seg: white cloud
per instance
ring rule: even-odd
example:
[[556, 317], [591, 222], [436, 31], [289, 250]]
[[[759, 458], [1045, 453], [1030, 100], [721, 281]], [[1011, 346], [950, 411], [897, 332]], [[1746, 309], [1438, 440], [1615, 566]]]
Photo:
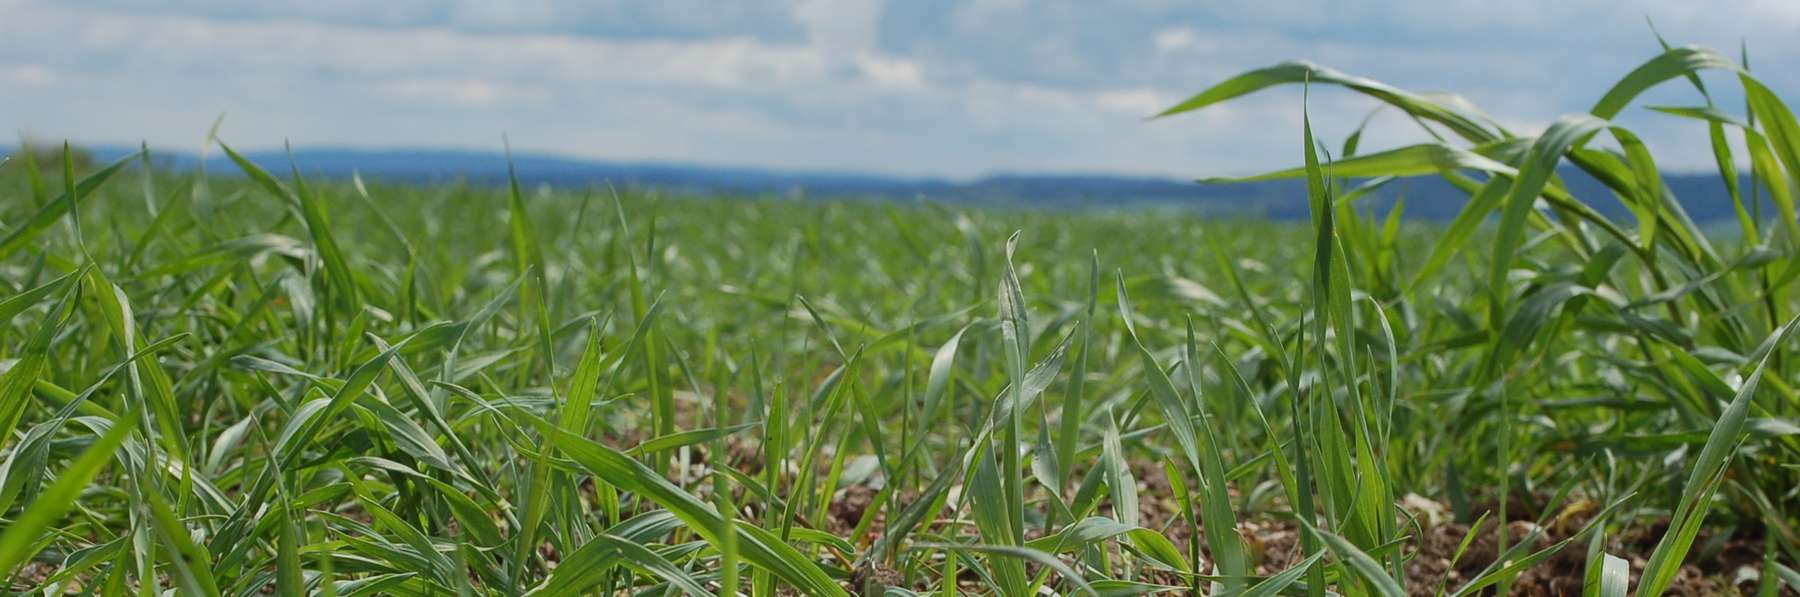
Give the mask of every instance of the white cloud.
[[802, 0], [794, 8], [794, 15], [808, 30], [811, 43], [822, 50], [837, 52], [860, 50], [866, 49], [874, 43], [881, 6], [879, 0]]
[[26, 64], [11, 66], [0, 66], [0, 79], [16, 85], [34, 87], [45, 87], [53, 84], [56, 79], [56, 74], [46, 68], [36, 65]]
[[503, 29], [518, 29], [541, 28], [555, 24], [557, 16], [554, 3], [544, 0], [509, 0], [502, 2], [458, 2], [454, 4], [452, 21], [456, 23]]
[[1116, 110], [1146, 117], [1171, 107], [1179, 100], [1154, 88], [1134, 88], [1102, 91], [1094, 97], [1099, 105]]
[[1174, 27], [1156, 32], [1153, 38], [1153, 46], [1160, 52], [1169, 52], [1194, 46], [1198, 40], [1198, 33], [1190, 27]]
[[381, 84], [376, 90], [377, 94], [401, 100], [433, 102], [442, 102], [471, 107], [485, 107], [500, 104], [539, 104], [548, 98], [548, 91], [534, 86], [515, 86], [500, 82], [477, 79], [402, 79]]
[[891, 89], [907, 91], [923, 91], [926, 85], [926, 79], [923, 65], [913, 61], [870, 54], [863, 54], [858, 56], [856, 63], [861, 70], [863, 76], [878, 86]]

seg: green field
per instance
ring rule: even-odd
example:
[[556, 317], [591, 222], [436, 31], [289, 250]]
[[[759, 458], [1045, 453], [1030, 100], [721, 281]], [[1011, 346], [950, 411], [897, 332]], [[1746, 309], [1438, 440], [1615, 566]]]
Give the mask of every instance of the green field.
[[[1313, 206], [1311, 223], [1208, 219], [1183, 210], [975, 210], [941, 204], [666, 196], [651, 191], [312, 180], [243, 163], [239, 173], [157, 171], [146, 156], [80, 167], [43, 147], [0, 167], [0, 562], [14, 590], [100, 594], [250, 595], [1077, 594], [1791, 594], [1800, 588], [1800, 345], [1793, 338], [1800, 239], [1792, 196], [1800, 177], [1800, 125], [1783, 103], [1725, 55], [1676, 48], [1625, 77], [1592, 111], [1526, 138], [1462, 107], [1307, 65], [1282, 65], [1227, 81], [1171, 111], [1196, 110], [1278, 83], [1351, 88], [1407, 112], [1445, 141], [1379, 151], [1293, 140]], [[1698, 86], [1704, 68], [1741, 87], [1749, 106], [1716, 106], [1701, 87], [1692, 106], [1660, 108], [1717, 150], [1742, 219], [1704, 227], [1686, 217], [1637, 137], [1606, 122], [1650, 84]], [[1359, 201], [1391, 176], [1445, 176], [1469, 191], [1469, 204], [1453, 222], [1417, 223]], [[1614, 189], [1613, 197], [1571, 197], [1555, 173], [1578, 166]], [[1636, 217], [1611, 221], [1591, 207], [1623, 201]]]

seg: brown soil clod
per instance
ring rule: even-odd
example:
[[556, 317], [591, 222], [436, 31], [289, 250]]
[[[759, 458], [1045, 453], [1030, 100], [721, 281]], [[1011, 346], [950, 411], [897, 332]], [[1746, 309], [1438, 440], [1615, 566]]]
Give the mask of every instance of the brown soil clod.
[[853, 594], [860, 596], [880, 596], [885, 594], [888, 587], [900, 586], [905, 582], [901, 574], [889, 568], [877, 566], [866, 562], [852, 570], [849, 581], [849, 588]]
[[828, 508], [828, 530], [836, 534], [847, 535], [858, 525], [873, 502], [877, 491], [865, 485], [853, 485], [843, 489]]

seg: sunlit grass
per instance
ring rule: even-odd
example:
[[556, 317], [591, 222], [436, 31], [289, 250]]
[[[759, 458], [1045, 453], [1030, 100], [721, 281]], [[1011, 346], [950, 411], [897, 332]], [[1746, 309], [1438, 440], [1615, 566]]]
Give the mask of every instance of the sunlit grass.
[[[221, 145], [244, 177], [155, 172], [141, 154], [103, 167], [40, 173], [34, 156], [0, 167], [0, 565], [15, 588], [102, 594], [285, 595], [870, 594], [1388, 594], [1503, 590], [1556, 557], [1574, 557], [1590, 594], [1663, 593], [1684, 563], [1712, 558], [1733, 536], [1765, 546], [1744, 591], [1796, 589], [1799, 428], [1792, 345], [1800, 123], [1735, 60], [1704, 49], [1669, 49], [1607, 90], [1593, 108], [1529, 138], [1465, 108], [1307, 64], [1285, 64], [1230, 79], [1169, 110], [1179, 115], [1278, 84], [1349, 87], [1408, 113], [1443, 141], [1373, 152], [1296, 137], [1298, 168], [1268, 175], [1306, 179], [1313, 221], [1210, 220], [1182, 210], [1055, 212], [965, 210], [947, 205], [671, 197], [632, 190], [389, 184], [272, 174]], [[1694, 77], [1696, 105], [1657, 109], [1706, 129], [1741, 217], [1731, 240], [1710, 239], [1662, 184], [1649, 148], [1611, 122], [1646, 87], [1719, 70], [1746, 90], [1748, 111], [1715, 105]], [[1445, 224], [1417, 224], [1361, 201], [1396, 176], [1442, 175], [1470, 194], [1462, 215]], [[1419, 577], [1413, 566], [1427, 558], [1459, 558], [1477, 542], [1494, 546], [1478, 573]], [[1572, 196], [1557, 175], [1570, 164], [1606, 184], [1614, 197]], [[1426, 550], [1430, 530], [1458, 529], [1455, 554]], [[1622, 200], [1636, 217], [1612, 222], [1591, 205]], [[1294, 552], [1278, 554], [1257, 528], [1290, 532]], [[1442, 503], [1449, 521], [1425, 522], [1417, 498]]]

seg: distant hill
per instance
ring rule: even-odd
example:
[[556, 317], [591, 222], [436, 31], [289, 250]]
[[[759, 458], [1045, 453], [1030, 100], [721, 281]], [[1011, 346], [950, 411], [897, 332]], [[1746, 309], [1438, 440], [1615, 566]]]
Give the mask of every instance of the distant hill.
[[[1173, 178], [1092, 174], [1000, 174], [965, 180], [822, 171], [796, 171], [659, 162], [601, 161], [530, 153], [513, 155], [512, 162], [523, 184], [577, 187], [610, 183], [624, 187], [657, 188], [673, 192], [850, 199], [924, 200], [984, 206], [1071, 209], [1160, 206], [1198, 209], [1209, 213], [1255, 215], [1284, 219], [1305, 219], [1308, 213], [1303, 181], [1282, 181], [1230, 184], [1204, 184]], [[294, 151], [293, 160], [306, 175], [341, 178], [358, 171], [367, 179], [409, 182], [465, 181], [474, 184], [501, 184], [507, 177], [507, 158], [500, 152], [433, 149], [303, 149]], [[1384, 212], [1398, 197], [1405, 197], [1408, 217], [1439, 220], [1452, 218], [1466, 202], [1465, 196], [1438, 177], [1424, 176], [1392, 182], [1366, 200], [1367, 205]], [[1716, 173], [1665, 174], [1665, 182], [1696, 221], [1711, 222], [1736, 217]], [[1629, 213], [1601, 184], [1575, 169], [1562, 172], [1572, 190], [1608, 216], [1627, 217]], [[159, 165], [179, 170], [192, 170], [198, 162], [195, 154], [152, 150]], [[284, 151], [250, 152], [246, 157], [274, 172], [286, 172], [289, 158]], [[214, 152], [207, 159], [207, 171], [231, 176], [238, 171], [223, 155]], [[130, 153], [129, 148], [101, 147], [91, 150], [98, 159], [108, 160]]]

